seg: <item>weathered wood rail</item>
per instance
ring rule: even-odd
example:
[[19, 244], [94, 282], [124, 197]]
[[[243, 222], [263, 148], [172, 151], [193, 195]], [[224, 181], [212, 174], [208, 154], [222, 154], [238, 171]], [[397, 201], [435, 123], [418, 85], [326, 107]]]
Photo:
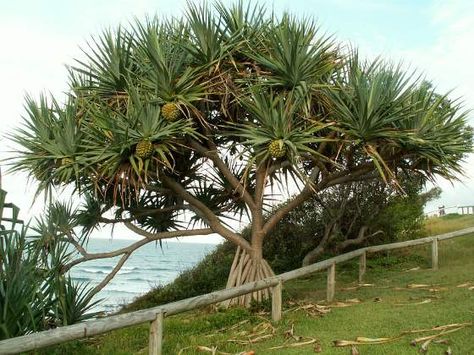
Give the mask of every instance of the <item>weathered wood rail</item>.
[[162, 353], [163, 323], [165, 317], [213, 304], [270, 287], [272, 295], [272, 320], [277, 321], [281, 319], [282, 313], [282, 286], [283, 282], [305, 276], [318, 271], [327, 270], [327, 301], [332, 301], [335, 296], [336, 272], [336, 264], [344, 262], [359, 257], [359, 282], [362, 282], [366, 269], [366, 257], [368, 253], [372, 253], [427, 244], [431, 244], [432, 252], [432, 267], [435, 271], [438, 267], [438, 242], [444, 240], [463, 236], [474, 233], [474, 227], [440, 235], [413, 240], [362, 248], [304, 267], [287, 272], [273, 277], [250, 283], [237, 287], [218, 291], [147, 309], [103, 318], [40, 332], [0, 341], [0, 354], [11, 354], [33, 350], [74, 340], [105, 333], [114, 330], [150, 322], [149, 345], [149, 354], [157, 355]]

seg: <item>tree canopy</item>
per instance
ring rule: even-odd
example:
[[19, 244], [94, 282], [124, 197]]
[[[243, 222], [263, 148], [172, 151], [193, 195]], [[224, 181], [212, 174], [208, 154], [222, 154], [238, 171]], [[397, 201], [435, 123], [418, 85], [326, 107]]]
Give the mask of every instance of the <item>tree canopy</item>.
[[[182, 19], [150, 18], [127, 26], [105, 31], [92, 39], [84, 50], [84, 56], [69, 67], [69, 90], [65, 102], [44, 96], [36, 100], [27, 96], [24, 126], [11, 136], [20, 146], [12, 170], [27, 172], [39, 182], [39, 191], [69, 185], [88, 202], [77, 219], [85, 228], [86, 234], [101, 223], [122, 223], [144, 237], [143, 243], [171, 237], [217, 233], [239, 246], [249, 257], [236, 258], [236, 264], [250, 259], [248, 276], [229, 278], [229, 285], [271, 275], [268, 264], [261, 260], [263, 241], [282, 218], [312, 196], [322, 194], [330, 187], [350, 182], [378, 178], [397, 187], [397, 175], [406, 170], [430, 179], [440, 176], [453, 180], [461, 173], [463, 157], [472, 150], [472, 135], [460, 104], [436, 92], [430, 84], [399, 66], [377, 59], [372, 61], [362, 60], [356, 50], [345, 47], [321, 31], [312, 19], [268, 13], [263, 5], [239, 2], [229, 7], [218, 1], [212, 6], [190, 3]], [[229, 226], [229, 219], [247, 216], [251, 223], [252, 234], [249, 242]], [[299, 190], [288, 202], [264, 218], [264, 214], [292, 185]], [[133, 248], [113, 255], [129, 256]], [[92, 257], [87, 252], [81, 251], [83, 261]], [[114, 218], [103, 217], [112, 210]]]

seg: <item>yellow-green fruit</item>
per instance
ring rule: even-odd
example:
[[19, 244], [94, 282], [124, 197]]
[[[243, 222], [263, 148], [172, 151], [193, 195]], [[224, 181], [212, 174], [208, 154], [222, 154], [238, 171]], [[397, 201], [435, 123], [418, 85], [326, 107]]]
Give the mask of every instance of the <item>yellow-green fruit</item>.
[[153, 144], [148, 140], [140, 140], [136, 146], [135, 151], [135, 152], [138, 157], [144, 159], [149, 158], [152, 154], [154, 150]]
[[161, 107], [161, 111], [163, 118], [170, 122], [176, 120], [180, 117], [181, 113], [177, 104], [175, 103], [170, 102], [165, 104]]
[[271, 156], [276, 159], [284, 157], [286, 154], [286, 147], [283, 141], [284, 140], [273, 140], [269, 145], [268, 147], [268, 151]]
[[74, 163], [74, 160], [73, 159], [68, 157], [65, 157], [61, 159], [61, 166], [66, 166]]

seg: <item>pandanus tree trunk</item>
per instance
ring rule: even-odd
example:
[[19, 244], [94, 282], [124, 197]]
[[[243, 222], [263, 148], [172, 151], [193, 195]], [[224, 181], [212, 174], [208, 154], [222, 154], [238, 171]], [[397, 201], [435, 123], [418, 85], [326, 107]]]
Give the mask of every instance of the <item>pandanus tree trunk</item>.
[[[227, 284], [227, 288], [236, 287], [248, 283], [264, 279], [275, 275], [267, 261], [262, 256], [262, 248], [254, 248], [251, 253], [239, 246], [238, 245], [234, 258], [229, 275]], [[269, 298], [270, 298], [270, 289], [264, 289], [259, 291], [258, 291], [232, 299], [223, 304], [227, 306], [232, 305], [241, 305], [246, 307], [250, 306], [252, 301], [260, 302]]]

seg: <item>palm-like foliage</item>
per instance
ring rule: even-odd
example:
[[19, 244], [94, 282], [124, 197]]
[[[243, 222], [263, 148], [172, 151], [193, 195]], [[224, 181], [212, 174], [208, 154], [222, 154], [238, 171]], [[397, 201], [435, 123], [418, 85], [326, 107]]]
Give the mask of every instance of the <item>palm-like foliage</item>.
[[38, 281], [38, 272], [34, 254], [28, 254], [26, 250], [26, 227], [19, 232], [12, 230], [6, 232], [2, 230], [0, 241], [0, 304], [1, 308], [0, 321], [0, 339], [8, 338], [25, 334], [32, 331], [43, 329], [43, 322], [46, 317], [49, 308], [52, 304], [45, 289]]
[[[90, 210], [79, 218], [86, 226], [85, 235], [104, 219], [93, 214], [114, 213], [114, 222], [130, 222], [159, 238], [167, 231], [185, 231], [190, 222], [205, 225], [241, 246], [258, 259], [261, 255], [262, 240], [289, 211], [317, 193], [338, 184], [380, 177], [393, 184], [402, 169], [431, 178], [440, 175], [452, 179], [462, 172], [461, 164], [464, 156], [472, 151], [472, 135], [461, 107], [435, 91], [418, 77], [406, 74], [402, 68], [382, 61], [363, 62], [355, 51], [344, 50], [331, 36], [323, 35], [312, 19], [299, 19], [290, 15], [267, 14], [263, 6], [238, 2], [230, 8], [219, 2], [214, 7], [190, 4], [183, 19], [163, 20], [156, 18], [137, 23], [127, 30], [106, 31], [94, 41], [76, 67], [71, 67], [69, 100], [63, 105], [41, 98], [37, 102], [28, 98], [25, 126], [12, 136], [20, 148], [12, 169], [26, 171], [39, 180], [39, 191], [58, 186], [73, 185], [78, 193], [87, 197]], [[278, 182], [281, 192], [288, 192], [287, 177], [292, 177], [303, 190], [264, 221], [263, 213], [278, 195], [267, 192]], [[252, 225], [251, 245], [226, 224], [236, 214], [249, 214]], [[152, 148], [140, 155], [138, 145]]]
[[55, 279], [56, 301], [52, 309], [52, 315], [58, 325], [64, 326], [69, 325], [94, 317], [98, 313], [92, 313], [90, 312], [101, 300], [91, 301], [93, 294], [93, 289], [89, 288], [88, 284], [75, 282], [70, 276], [60, 276]]
[[[47, 220], [43, 218], [38, 220], [37, 226], [32, 230], [38, 233], [34, 238], [26, 235], [32, 232], [18, 220], [18, 209], [13, 205], [5, 203], [5, 192], [0, 188], [0, 340], [58, 326], [70, 324], [95, 316], [89, 312], [99, 301], [91, 302], [92, 290], [87, 284], [76, 284], [69, 276], [65, 276], [62, 268], [72, 254], [69, 244], [65, 242], [66, 234], [70, 232], [72, 212], [71, 207], [58, 204], [53, 205], [47, 213]], [[4, 217], [7, 206], [13, 209], [12, 217]]]

